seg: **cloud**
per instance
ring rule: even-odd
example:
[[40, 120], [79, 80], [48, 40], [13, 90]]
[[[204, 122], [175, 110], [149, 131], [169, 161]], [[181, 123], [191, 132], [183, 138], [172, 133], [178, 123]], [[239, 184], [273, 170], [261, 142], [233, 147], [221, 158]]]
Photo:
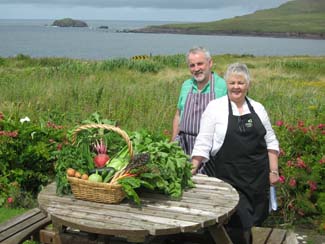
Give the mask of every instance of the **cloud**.
[[231, 7], [240, 7], [254, 9], [268, 8], [272, 7], [276, 7], [283, 3], [289, 0], [203, 0], [199, 1], [195, 0], [189, 0], [185, 1], [177, 0], [45, 0], [0, 0], [0, 4], [31, 4], [41, 6], [49, 5], [48, 6], [72, 7], [76, 6], [81, 7], [108, 8], [121, 8], [125, 7], [134, 8], [147, 8], [170, 9], [219, 9]]
[[166, 21], [181, 21], [190, 22], [213, 21], [252, 13], [260, 9], [265, 9], [279, 6], [289, 0], [203, 0], [199, 1], [195, 0], [187, 0], [186, 2], [179, 0], [45, 0], [0, 0], [0, 19], [55, 19], [68, 17], [72, 18], [85, 19], [128, 20], [143, 20]]

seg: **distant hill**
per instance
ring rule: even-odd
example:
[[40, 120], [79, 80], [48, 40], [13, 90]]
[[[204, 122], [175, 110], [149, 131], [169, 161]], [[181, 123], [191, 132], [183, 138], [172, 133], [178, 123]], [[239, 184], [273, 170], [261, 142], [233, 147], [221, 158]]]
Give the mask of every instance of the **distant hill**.
[[65, 19], [55, 20], [52, 25], [52, 26], [65, 27], [88, 27], [87, 23], [83, 21], [79, 20], [75, 20], [70, 18], [63, 18]]
[[325, 39], [325, 0], [294, 0], [286, 3], [277, 8], [257, 11], [252, 14], [217, 21], [200, 23], [176, 24], [171, 24], [156, 26], [149, 26], [142, 29], [134, 30], [134, 32], [151, 33], [166, 33], [189, 34], [220, 35], [237, 35], [260, 36], [289, 37]]

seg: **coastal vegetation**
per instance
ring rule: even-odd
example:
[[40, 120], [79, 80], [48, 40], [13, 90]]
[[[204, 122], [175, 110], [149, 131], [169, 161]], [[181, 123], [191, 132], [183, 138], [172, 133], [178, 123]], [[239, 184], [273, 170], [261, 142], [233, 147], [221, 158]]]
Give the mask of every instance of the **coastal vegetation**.
[[[61, 58], [33, 58], [21, 54], [14, 57], [0, 58], [0, 169], [3, 176], [0, 180], [0, 214], [8, 209], [31, 206], [30, 198], [35, 197], [42, 184], [54, 179], [55, 156], [62, 147], [67, 131], [76, 126], [96, 112], [107, 120], [116, 121], [119, 127], [131, 133], [144, 130], [153, 135], [170, 137], [173, 118], [181, 85], [183, 81], [189, 77], [185, 55], [153, 56], [143, 60], [119, 59], [96, 61]], [[324, 182], [325, 172], [325, 142], [324, 138], [325, 124], [325, 57], [296, 56], [292, 57], [257, 57], [250, 55], [219, 55], [213, 57], [215, 71], [222, 76], [228, 65], [234, 62], [245, 62], [251, 71], [252, 85], [248, 95], [263, 104], [267, 110], [281, 145], [280, 168], [281, 182], [278, 186], [279, 211], [272, 214], [266, 224], [287, 227], [302, 224], [324, 232], [325, 224], [325, 186]]]
[[176, 24], [169, 24], [157, 26], [149, 26], [145, 28], [133, 31], [138, 32], [150, 32], [196, 34], [201, 34], [238, 35], [269, 36], [308, 38], [314, 38], [325, 39], [325, 2], [322, 0], [293, 0], [295, 1], [290, 1], [276, 8], [256, 11], [255, 13], [242, 16], [237, 16], [233, 18], [210, 22], [200, 23]]

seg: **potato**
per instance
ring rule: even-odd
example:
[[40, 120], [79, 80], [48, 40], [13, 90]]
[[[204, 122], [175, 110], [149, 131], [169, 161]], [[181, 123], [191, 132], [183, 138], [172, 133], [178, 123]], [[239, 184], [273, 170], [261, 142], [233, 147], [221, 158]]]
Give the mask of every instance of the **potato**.
[[75, 177], [77, 178], [81, 178], [81, 173], [77, 171], [75, 173]]
[[76, 171], [72, 168], [68, 168], [67, 171], [67, 175], [70, 177], [74, 177], [76, 173]]
[[86, 180], [88, 180], [88, 175], [86, 174], [82, 174], [81, 179]]

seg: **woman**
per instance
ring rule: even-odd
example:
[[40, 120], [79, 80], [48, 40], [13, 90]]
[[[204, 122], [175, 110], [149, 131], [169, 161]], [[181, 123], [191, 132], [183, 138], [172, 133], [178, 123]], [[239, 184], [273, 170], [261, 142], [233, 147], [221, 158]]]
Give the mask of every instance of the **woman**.
[[240, 200], [235, 213], [232, 216], [226, 227], [227, 232], [234, 243], [252, 243], [251, 230], [252, 226], [259, 225], [265, 220], [268, 215], [269, 193], [269, 187], [277, 182], [279, 178], [278, 173], [278, 159], [279, 145], [273, 130], [266, 111], [261, 104], [247, 97], [247, 93], [250, 85], [250, 76], [246, 64], [234, 63], [229, 66], [225, 75], [225, 79], [227, 84], [228, 96], [213, 100], [208, 105], [202, 116], [199, 135], [197, 136], [192, 155], [192, 161], [193, 167], [192, 174], [199, 172], [210, 176], [219, 178], [229, 183], [238, 191]]

